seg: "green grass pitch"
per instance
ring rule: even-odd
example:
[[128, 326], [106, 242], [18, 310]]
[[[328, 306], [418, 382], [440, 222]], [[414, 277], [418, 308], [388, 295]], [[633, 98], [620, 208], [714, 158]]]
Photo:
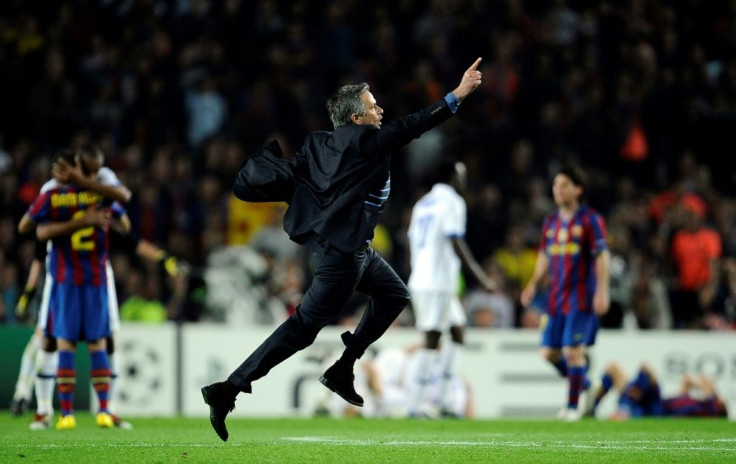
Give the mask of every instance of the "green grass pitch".
[[97, 429], [90, 414], [77, 414], [77, 429], [70, 431], [29, 431], [28, 426], [29, 417], [13, 418], [7, 412], [0, 414], [0, 463], [216, 463], [220, 462], [263, 463], [486, 463], [490, 462], [519, 463], [712, 463], [736, 462], [736, 423], [724, 420], [694, 419], [651, 419], [623, 422], [607, 422], [588, 419], [574, 424], [547, 420], [442, 420], [292, 419], [229, 419], [230, 440], [225, 444], [217, 438], [207, 419], [133, 419], [134, 430]]

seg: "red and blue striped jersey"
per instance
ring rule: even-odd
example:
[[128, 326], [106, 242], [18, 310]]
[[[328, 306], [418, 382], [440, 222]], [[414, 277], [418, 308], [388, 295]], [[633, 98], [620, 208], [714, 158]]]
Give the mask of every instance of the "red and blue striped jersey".
[[593, 297], [596, 287], [595, 258], [607, 248], [605, 222], [598, 213], [586, 206], [581, 206], [569, 221], [564, 220], [560, 217], [559, 210], [546, 218], [542, 230], [539, 250], [549, 258], [549, 288], [548, 311], [550, 315], [561, 314], [568, 314], [575, 311], [586, 312], [591, 310]]
[[[53, 237], [48, 263], [49, 269], [55, 281], [61, 283], [79, 285], [105, 285], [106, 281], [105, 264], [107, 260], [108, 240], [107, 230], [93, 226], [80, 229], [67, 236]], [[83, 191], [72, 185], [58, 185], [41, 193], [34, 201], [26, 214], [37, 224], [68, 221], [83, 215], [88, 207], [100, 204], [102, 197], [95, 192]]]
[[725, 417], [727, 413], [724, 403], [717, 397], [713, 396], [703, 399], [698, 399], [685, 395], [674, 397], [663, 400], [664, 414], [674, 416], [686, 416], [691, 417], [695, 416], [706, 417]]

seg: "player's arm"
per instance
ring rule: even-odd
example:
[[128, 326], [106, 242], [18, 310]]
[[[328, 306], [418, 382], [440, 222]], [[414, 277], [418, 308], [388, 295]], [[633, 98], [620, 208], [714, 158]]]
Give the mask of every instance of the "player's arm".
[[31, 232], [35, 228], [36, 224], [31, 218], [28, 213], [25, 213], [21, 219], [18, 225], [17, 231], [21, 234], [27, 234]]
[[593, 299], [593, 308], [596, 314], [600, 316], [604, 315], [608, 312], [610, 305], [610, 294], [609, 290], [610, 274], [610, 252], [606, 249], [599, 253], [595, 258], [596, 280], [596, 288]]
[[81, 164], [81, 162], [78, 158], [74, 167], [61, 157], [54, 164], [52, 173], [57, 180], [64, 183], [71, 183], [77, 186], [81, 189], [95, 192], [108, 199], [114, 201], [118, 201], [122, 203], [127, 203], [131, 197], [131, 191], [122, 185], [109, 185], [101, 183], [84, 175]]
[[536, 293], [538, 284], [544, 277], [548, 271], [549, 267], [549, 258], [544, 252], [540, 251], [537, 256], [534, 272], [532, 276], [521, 294], [520, 299], [523, 306], [529, 306], [531, 303]]
[[111, 222], [110, 224], [113, 230], [120, 234], [125, 236], [129, 234], [132, 228], [130, 219], [126, 213], [117, 216], [113, 210]]
[[108, 219], [108, 211], [103, 209], [99, 209], [91, 207], [86, 210], [84, 215], [77, 218], [65, 221], [54, 222], [50, 222], [38, 225], [36, 232], [38, 240], [44, 241], [61, 236], [69, 235], [80, 229], [87, 227], [95, 227], [93, 226], [103, 227]]
[[170, 276], [175, 277], [181, 275], [187, 275], [191, 270], [191, 266], [185, 261], [175, 256], [170, 254], [165, 250], [147, 240], [141, 238], [135, 233], [122, 234], [123, 244], [127, 252], [136, 254], [140, 257], [149, 261], [160, 264], [163, 268]]
[[190, 272], [191, 268], [189, 264], [183, 260], [169, 253], [165, 250], [144, 239], [139, 239], [136, 248], [136, 253], [143, 258], [155, 262], [160, 263], [168, 274], [173, 277], [181, 275], [186, 275]]
[[[15, 309], [15, 315], [20, 318], [26, 317], [28, 305], [33, 298], [35, 294], [42, 268], [42, 264], [45, 254], [45, 242], [37, 242], [36, 246], [37, 252], [31, 263], [27, 280], [22, 293], [18, 300]], [[43, 255], [39, 257], [38, 252], [39, 249], [43, 249]]]
[[716, 295], [721, 277], [721, 272], [720, 259], [716, 258], [711, 258], [708, 260], [709, 276], [707, 281], [700, 291], [699, 296], [700, 303], [702, 307], [708, 307], [714, 299]]
[[493, 291], [495, 288], [495, 284], [486, 274], [483, 269], [473, 256], [465, 240], [459, 237], [452, 237], [451, 242], [454, 250], [467, 270], [471, 272], [475, 279], [477, 279], [486, 290]]

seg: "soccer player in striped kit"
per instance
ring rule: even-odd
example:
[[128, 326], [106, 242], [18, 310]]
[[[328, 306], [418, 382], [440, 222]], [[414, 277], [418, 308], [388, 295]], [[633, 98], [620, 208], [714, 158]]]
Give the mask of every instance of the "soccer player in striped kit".
[[[106, 339], [110, 334], [106, 269], [109, 220], [109, 208], [103, 205], [103, 194], [76, 185], [85, 183], [79, 178], [75, 184], [59, 182], [39, 195], [28, 210], [19, 227], [37, 224], [37, 236], [39, 240], [52, 240], [48, 265], [53, 275], [49, 307], [50, 313], [46, 328], [46, 334], [57, 339], [59, 354], [57, 376], [62, 417], [56, 425], [56, 429], [74, 429], [76, 425], [72, 404], [75, 382], [74, 352], [78, 341], [87, 341], [92, 363], [92, 380], [100, 405], [96, 420], [100, 427], [111, 427], [115, 424], [107, 408], [110, 379], [110, 363], [106, 348]], [[73, 152], [64, 150], [58, 156], [72, 165], [77, 164]], [[96, 177], [98, 169], [93, 169], [86, 175], [91, 180]], [[101, 167], [102, 159], [99, 154], [94, 157]], [[97, 185], [98, 190], [106, 188]]]
[[560, 169], [554, 177], [553, 194], [557, 210], [546, 218], [542, 230], [538, 256], [533, 276], [521, 294], [521, 303], [527, 307], [534, 298], [540, 281], [547, 275], [549, 282], [549, 292], [546, 323], [542, 337], [541, 355], [555, 367], [560, 374], [568, 379], [569, 386], [567, 403], [558, 416], [562, 419], [572, 421], [580, 419], [582, 412], [578, 408], [580, 393], [590, 384], [586, 377], [586, 348], [594, 344], [598, 327], [598, 317], [606, 313], [610, 305], [609, 284], [610, 253], [607, 248], [606, 229], [602, 216], [582, 203], [585, 186], [583, 173], [575, 166], [567, 166]]

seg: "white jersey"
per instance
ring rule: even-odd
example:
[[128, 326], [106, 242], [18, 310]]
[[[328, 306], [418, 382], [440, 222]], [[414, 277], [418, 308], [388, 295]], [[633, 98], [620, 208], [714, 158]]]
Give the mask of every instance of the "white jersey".
[[[98, 172], [97, 178], [97, 182], [103, 185], [112, 186], [118, 187], [122, 185], [113, 170], [103, 165]], [[52, 178], [44, 183], [40, 190], [41, 194], [59, 186], [60, 184], [56, 179]]]
[[459, 289], [459, 278], [461, 262], [453, 248], [451, 238], [463, 238], [466, 230], [466, 202], [450, 185], [441, 183], [436, 185], [416, 203], [413, 209], [408, 235], [410, 243], [411, 261], [411, 273], [408, 283], [409, 288], [414, 291], [449, 292], [455, 294]]

